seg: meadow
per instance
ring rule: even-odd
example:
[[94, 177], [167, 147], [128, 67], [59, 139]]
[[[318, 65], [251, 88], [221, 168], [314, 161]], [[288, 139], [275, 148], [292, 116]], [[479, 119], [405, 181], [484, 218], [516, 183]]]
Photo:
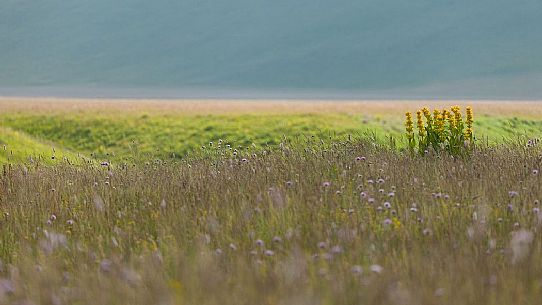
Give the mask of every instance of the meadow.
[[542, 198], [542, 148], [538, 139], [542, 129], [542, 105], [532, 102], [473, 102], [475, 144], [468, 155], [459, 157], [433, 150], [421, 155], [409, 153], [404, 135], [404, 113], [424, 106], [444, 108], [457, 103], [448, 102], [409, 101], [399, 102], [239, 102], [75, 101], [37, 101], [3, 100], [0, 104], [0, 118], [2, 150], [0, 185], [0, 304], [474, 304], [538, 304], [542, 296], [542, 244], [540, 202]]
[[[434, 108], [442, 108], [455, 102], [415, 101], [296, 101], [228, 101], [104, 100], [20, 99], [0, 99], [0, 144], [5, 145], [4, 153], [0, 152], [0, 160], [24, 161], [31, 155], [42, 157], [42, 161], [48, 163], [53, 155], [57, 157], [82, 155], [98, 161], [139, 161], [153, 159], [183, 158], [200, 151], [202, 147], [213, 141], [222, 140], [235, 147], [254, 147], [260, 149], [274, 147], [282, 141], [283, 137], [300, 138], [316, 137], [321, 138], [372, 137], [381, 142], [389, 142], [391, 136], [398, 146], [404, 145], [404, 134], [403, 117], [405, 111], [419, 108], [424, 105]], [[536, 102], [489, 102], [476, 102], [478, 140], [494, 144], [513, 139], [535, 137], [542, 131], [542, 105]], [[465, 102], [456, 102], [465, 107]]]

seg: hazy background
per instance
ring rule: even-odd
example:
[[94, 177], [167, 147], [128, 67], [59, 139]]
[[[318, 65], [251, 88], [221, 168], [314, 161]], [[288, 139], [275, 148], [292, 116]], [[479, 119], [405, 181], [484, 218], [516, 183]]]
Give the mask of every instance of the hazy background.
[[536, 0], [229, 0], [155, 0], [151, 1], [105, 0], [0, 0], [0, 95], [96, 96], [153, 97], [276, 97], [345, 98], [501, 98], [542, 99], [542, 1]]

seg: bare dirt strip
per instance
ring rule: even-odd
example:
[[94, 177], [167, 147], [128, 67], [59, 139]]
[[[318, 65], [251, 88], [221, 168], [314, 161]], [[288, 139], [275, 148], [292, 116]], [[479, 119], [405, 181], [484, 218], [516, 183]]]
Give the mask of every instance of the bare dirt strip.
[[287, 113], [338, 113], [388, 115], [402, 114], [406, 111], [413, 111], [425, 106], [431, 108], [447, 108], [452, 105], [473, 106], [477, 114], [482, 114], [504, 116], [516, 116], [536, 118], [542, 118], [542, 101], [533, 101], [457, 100], [436, 101], [428, 100], [239, 100], [215, 99], [211, 100], [183, 99], [174, 100], [169, 99], [88, 99], [46, 98], [22, 98], [0, 97], [0, 113], [28, 112], [45, 114], [49, 113], [78, 112], [125, 113], [136, 112], [195, 115], [202, 114], [212, 114]]

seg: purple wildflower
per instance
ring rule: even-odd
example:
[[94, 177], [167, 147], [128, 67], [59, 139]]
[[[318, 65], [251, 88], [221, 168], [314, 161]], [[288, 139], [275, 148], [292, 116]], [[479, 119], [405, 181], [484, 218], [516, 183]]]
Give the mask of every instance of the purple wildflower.
[[331, 250], [332, 253], [335, 254], [339, 254], [343, 252], [342, 247], [337, 245], [338, 246], [334, 246]]
[[352, 273], [360, 275], [358, 274], [361, 274], [363, 272], [363, 268], [360, 266], [358, 265], [356, 265], [351, 268]]
[[383, 267], [377, 264], [374, 264], [370, 266], [370, 268], [371, 272], [379, 274], [382, 273], [383, 269]]

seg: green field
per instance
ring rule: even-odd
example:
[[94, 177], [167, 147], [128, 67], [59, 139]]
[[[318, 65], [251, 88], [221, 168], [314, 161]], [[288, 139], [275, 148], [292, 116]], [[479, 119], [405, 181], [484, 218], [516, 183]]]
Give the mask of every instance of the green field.
[[33, 161], [49, 164], [53, 163], [57, 160], [62, 160], [66, 158], [71, 160], [75, 160], [79, 158], [77, 154], [66, 148], [54, 149], [62, 147], [55, 143], [42, 138], [39, 140], [35, 137], [33, 137], [23, 131], [16, 130], [6, 127], [0, 127], [0, 143], [2, 151], [0, 154], [0, 163], [17, 163]]
[[[68, 151], [67, 156], [76, 153], [92, 158], [109, 161], [179, 158], [199, 152], [202, 146], [221, 140], [235, 148], [242, 147], [253, 147], [259, 149], [276, 146], [285, 138], [291, 139], [315, 137], [319, 138], [370, 137], [375, 137], [379, 141], [388, 141], [391, 136], [400, 148], [405, 145], [403, 115], [375, 113], [370, 111], [366, 113], [343, 113], [337, 105], [337, 111], [313, 113], [291, 113], [287, 111], [267, 113], [193, 113], [172, 113], [152, 111], [152, 108], [134, 111], [108, 113], [107, 109], [103, 111], [48, 113], [41, 111], [36, 113], [26, 112], [8, 112], [0, 115], [0, 124], [4, 131], [0, 137], [0, 141], [9, 148], [0, 155], [0, 160], [9, 159], [15, 161], [24, 160], [30, 154], [39, 154], [45, 159], [50, 158], [53, 147], [59, 151]], [[483, 114], [476, 116], [475, 134], [478, 140], [493, 144], [539, 136], [542, 129], [542, 118], [527, 116], [508, 116], [501, 114]]]

